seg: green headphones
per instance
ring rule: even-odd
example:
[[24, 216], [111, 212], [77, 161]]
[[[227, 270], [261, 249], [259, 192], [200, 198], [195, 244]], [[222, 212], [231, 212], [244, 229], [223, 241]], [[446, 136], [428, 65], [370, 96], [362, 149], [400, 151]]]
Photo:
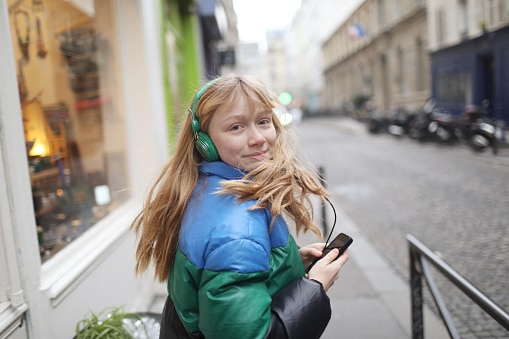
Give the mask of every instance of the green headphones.
[[196, 107], [199, 100], [203, 94], [212, 84], [216, 82], [220, 78], [217, 78], [212, 80], [206, 84], [199, 90], [195, 96], [192, 106], [193, 107], [188, 110], [191, 115], [191, 129], [194, 134], [195, 142], [195, 146], [197, 150], [204, 160], [208, 162], [212, 162], [220, 160], [217, 149], [208, 134], [202, 131], [201, 130], [199, 121], [196, 115]]

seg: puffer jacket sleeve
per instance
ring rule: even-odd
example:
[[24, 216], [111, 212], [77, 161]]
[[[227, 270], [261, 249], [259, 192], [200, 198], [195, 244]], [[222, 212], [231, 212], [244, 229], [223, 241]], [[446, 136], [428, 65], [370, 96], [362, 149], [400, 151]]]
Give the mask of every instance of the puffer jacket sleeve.
[[317, 282], [304, 278], [300, 278], [287, 286], [273, 296], [271, 306], [271, 312], [272, 314], [270, 326], [265, 338], [268, 339], [278, 339], [282, 338], [293, 339], [309, 339], [320, 338], [330, 320], [331, 314], [330, 300], [322, 286]]

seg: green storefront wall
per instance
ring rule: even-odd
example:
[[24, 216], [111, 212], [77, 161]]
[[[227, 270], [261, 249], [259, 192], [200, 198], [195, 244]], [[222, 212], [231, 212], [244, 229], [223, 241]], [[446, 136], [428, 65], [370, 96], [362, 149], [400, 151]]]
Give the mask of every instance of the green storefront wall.
[[199, 85], [200, 81], [199, 47], [198, 17], [194, 9], [196, 5], [194, 0], [160, 0], [161, 9], [160, 28], [160, 37], [163, 65], [163, 77], [168, 136], [170, 143], [175, 140], [177, 123], [186, 113], [184, 109], [190, 100], [193, 93]]

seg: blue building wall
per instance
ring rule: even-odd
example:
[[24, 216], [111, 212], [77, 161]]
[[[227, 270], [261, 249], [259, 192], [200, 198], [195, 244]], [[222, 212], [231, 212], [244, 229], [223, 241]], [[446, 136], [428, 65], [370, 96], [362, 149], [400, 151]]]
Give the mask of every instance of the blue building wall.
[[432, 76], [432, 95], [437, 101], [438, 106], [448, 110], [455, 115], [460, 115], [466, 103], [481, 106], [484, 99], [490, 100], [490, 116], [498, 120], [503, 120], [509, 125], [509, 25], [499, 30], [487, 33], [475, 39], [450, 47], [435, 52], [430, 55]]

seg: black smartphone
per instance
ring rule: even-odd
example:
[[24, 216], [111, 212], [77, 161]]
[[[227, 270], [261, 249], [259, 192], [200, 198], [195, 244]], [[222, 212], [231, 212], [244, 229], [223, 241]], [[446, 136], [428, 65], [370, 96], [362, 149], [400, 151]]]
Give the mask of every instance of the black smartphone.
[[322, 257], [318, 258], [311, 263], [306, 270], [306, 273], [308, 273], [310, 269], [314, 266], [315, 263], [329, 253], [332, 249], [337, 248], [339, 249], [339, 253], [336, 259], [335, 260], [341, 256], [351, 244], [354, 240], [349, 236], [344, 233], [340, 233], [330, 244], [326, 246], [322, 252]]

